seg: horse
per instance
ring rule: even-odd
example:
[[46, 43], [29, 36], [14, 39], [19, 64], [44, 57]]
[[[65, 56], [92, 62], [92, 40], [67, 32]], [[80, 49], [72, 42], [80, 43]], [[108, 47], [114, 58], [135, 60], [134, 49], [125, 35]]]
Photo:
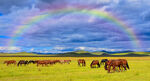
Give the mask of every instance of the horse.
[[102, 59], [100, 63], [100, 65], [103, 64], [103, 66], [105, 62], [109, 60], [107, 59]]
[[50, 62], [50, 60], [38, 60], [37, 63], [37, 67], [40, 65], [45, 66], [43, 65], [47, 66], [48, 66], [48, 65]]
[[130, 69], [128, 63], [126, 59], [117, 59], [121, 61], [124, 69], [127, 70], [126, 67], [129, 69]]
[[27, 65], [28, 63], [28, 61], [26, 60], [20, 60], [17, 65], [18, 66], [22, 65], [21, 66], [23, 65], [21, 64]]
[[[120, 67], [125, 69], [126, 71], [126, 66], [129, 70], [129, 66], [126, 59], [112, 59], [114, 60], [109, 60], [106, 62], [105, 63], [105, 70], [109, 70], [108, 71], [109, 74], [112, 66], [114, 68], [112, 68], [114, 72], [116, 71], [116, 67], [119, 67], [119, 73], [120, 71], [121, 70], [122, 72], [122, 69], [120, 69], [121, 68]], [[108, 67], [107, 68], [107, 66], [108, 66]]]
[[108, 60], [105, 64], [105, 70], [109, 70], [108, 71], [109, 74], [112, 66], [113, 68], [114, 73], [116, 71], [116, 67], [119, 67], [119, 71], [120, 69], [121, 64], [122, 66], [122, 62], [119, 60]]
[[33, 63], [33, 64], [37, 63], [37, 61], [31, 60], [30, 61], [29, 59], [28, 64]]
[[16, 61], [14, 60], [6, 60], [8, 61], [4, 61], [4, 65], [6, 63], [8, 67], [9, 64], [13, 64], [16, 65]]
[[91, 64], [90, 65], [91, 68], [95, 68], [97, 67], [93, 67], [93, 65], [97, 65], [98, 67], [97, 68], [100, 68], [100, 65], [98, 60], [93, 60]]
[[61, 61], [59, 60], [55, 60], [51, 61], [55, 64], [57, 63], [61, 63]]
[[60, 60], [61, 64], [65, 63], [70, 64], [71, 60]]
[[82, 63], [82, 66], [86, 66], [86, 63], [84, 59], [79, 59], [78, 61], [78, 65], [81, 66]]

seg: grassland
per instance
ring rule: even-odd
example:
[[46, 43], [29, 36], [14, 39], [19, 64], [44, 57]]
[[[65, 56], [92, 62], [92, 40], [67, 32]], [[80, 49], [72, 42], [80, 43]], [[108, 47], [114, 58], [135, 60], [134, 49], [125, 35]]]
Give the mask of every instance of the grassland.
[[[150, 57], [0, 57], [0, 81], [150, 81]], [[90, 65], [91, 61], [95, 59], [100, 60], [105, 58], [110, 59], [114, 59], [123, 58], [127, 59], [129, 63], [129, 65], [131, 69], [127, 71], [122, 72], [108, 73], [104, 70], [104, 66], [102, 64], [101, 68], [97, 68], [91, 69], [89, 65]], [[11, 60], [14, 59], [18, 61], [21, 60], [27, 60], [50, 59], [58, 59], [62, 60], [66, 59], [70, 59], [72, 60], [71, 64], [58, 64], [46, 67], [41, 67], [43, 66], [37, 67], [35, 66], [37, 65], [31, 64], [26, 66], [18, 67], [13, 65], [7, 66], [3, 64], [3, 61], [6, 60]], [[87, 66], [85, 67], [79, 67], [77, 64], [77, 59], [80, 59], [78, 58], [83, 58], [86, 60], [87, 64]]]

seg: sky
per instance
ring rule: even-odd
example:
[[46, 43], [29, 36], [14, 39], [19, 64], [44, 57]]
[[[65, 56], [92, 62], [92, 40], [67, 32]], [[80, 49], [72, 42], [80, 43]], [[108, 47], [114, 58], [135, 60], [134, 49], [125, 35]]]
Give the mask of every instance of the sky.
[[[139, 51], [150, 51], [150, 8], [149, 10], [150, 4], [150, 0], [85, 0], [29, 0], [0, 0], [0, 52], [31, 52], [54, 53], [59, 53], [79, 50], [96, 51], [100, 51], [104, 50], [109, 51], [122, 51], [126, 50]], [[56, 9], [67, 8], [82, 8], [82, 10], [95, 10], [108, 13], [117, 18], [131, 29], [134, 34], [137, 38], [136, 40], [130, 39], [131, 36], [126, 33], [125, 30], [121, 30], [118, 26], [111, 22], [102, 18], [98, 18], [93, 15], [89, 15], [72, 12], [69, 13], [56, 15], [52, 17], [48, 17], [32, 25], [28, 29], [24, 29], [24, 31], [20, 30], [16, 37], [14, 33], [19, 29], [17, 28], [24, 26], [28, 19], [29, 19], [40, 14], [46, 14], [46, 11], [55, 11]], [[134, 43], [135, 43], [138, 39], [139, 43], [137, 47]]]

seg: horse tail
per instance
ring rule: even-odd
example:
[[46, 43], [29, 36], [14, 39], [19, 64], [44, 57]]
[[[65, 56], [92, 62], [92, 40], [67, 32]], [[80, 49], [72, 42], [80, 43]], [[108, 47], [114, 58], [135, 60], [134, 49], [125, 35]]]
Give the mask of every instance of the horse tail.
[[100, 67], [100, 64], [98, 62], [98, 67]]
[[126, 65], [129, 70], [129, 66], [127, 61]]

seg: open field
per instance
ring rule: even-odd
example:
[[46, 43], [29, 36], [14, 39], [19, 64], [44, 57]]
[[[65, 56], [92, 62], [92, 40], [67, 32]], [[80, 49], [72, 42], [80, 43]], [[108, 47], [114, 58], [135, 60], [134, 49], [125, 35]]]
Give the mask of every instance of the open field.
[[[150, 81], [150, 57], [0, 57], [0, 81]], [[127, 59], [130, 67], [130, 70], [124, 71], [124, 72], [106, 73], [108, 72], [104, 70], [104, 66], [102, 64], [101, 68], [97, 68], [91, 69], [89, 65], [90, 65], [91, 61], [96, 59], [99, 60], [103, 59], [105, 58], [110, 59], [114, 59], [123, 58]], [[25, 66], [18, 67], [13, 65], [7, 66], [3, 64], [3, 61], [8, 60], [13, 60], [13, 59], [18, 61], [21, 60], [39, 60], [37, 59], [43, 60], [52, 59], [50, 60], [56, 59], [63, 60], [67, 59], [71, 59], [72, 60], [71, 64], [56, 64], [51, 66], [45, 67], [41, 67], [43, 66], [37, 67], [36, 65], [32, 64]], [[79, 67], [77, 64], [77, 59], [79, 59], [82, 58], [86, 60], [87, 64], [87, 66], [85, 67]]]

